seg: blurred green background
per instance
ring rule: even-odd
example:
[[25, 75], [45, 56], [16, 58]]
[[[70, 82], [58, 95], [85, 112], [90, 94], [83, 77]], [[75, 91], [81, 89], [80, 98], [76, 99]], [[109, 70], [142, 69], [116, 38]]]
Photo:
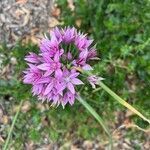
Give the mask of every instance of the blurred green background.
[[[97, 44], [97, 49], [100, 59], [94, 66], [94, 72], [104, 78], [105, 78], [104, 82], [114, 91], [124, 99], [126, 100], [147, 117], [150, 118], [150, 2], [146, 0], [75, 0], [74, 3], [75, 8], [73, 12], [67, 5], [67, 0], [57, 0], [58, 7], [62, 11], [58, 20], [64, 24], [61, 26], [74, 26], [83, 32], [88, 33], [88, 35], [94, 39]], [[31, 43], [24, 45], [19, 43], [11, 49], [4, 45], [3, 43], [0, 48], [0, 67], [3, 68], [8, 66], [12, 69], [6, 73], [13, 77], [6, 79], [2, 76], [0, 78], [0, 100], [1, 104], [5, 109], [7, 114], [11, 116], [11, 117], [15, 115], [15, 111], [21, 99], [25, 100], [30, 109], [26, 111], [22, 110], [16, 123], [13, 133], [13, 137], [10, 144], [17, 148], [23, 147], [23, 142], [30, 140], [41, 144], [45, 136], [54, 142], [58, 142], [62, 144], [69, 140], [82, 139], [95, 140], [96, 136], [101, 142], [107, 138], [100, 126], [84, 107], [76, 100], [74, 107], [67, 106], [64, 110], [60, 107], [56, 108], [51, 108], [46, 104], [39, 104], [35, 96], [33, 98], [30, 92], [31, 87], [22, 83], [22, 72], [26, 66], [24, 60], [24, 56], [30, 51], [38, 52], [38, 47]], [[87, 86], [82, 93], [82, 95], [87, 102], [94, 108], [105, 121], [112, 131], [127, 120], [131, 120], [142, 128], [145, 128], [149, 125], [134, 114], [128, 115], [128, 110], [119, 104], [105, 92], [101, 88], [98, 92], [93, 92], [91, 87]], [[138, 140], [142, 142], [146, 139], [146, 135], [142, 132], [135, 129], [130, 129], [125, 132], [125, 137], [134, 140]], [[5, 139], [9, 130], [11, 122], [9, 122], [1, 132], [1, 136]], [[133, 147], [133, 149], [141, 149], [140, 144], [136, 143]], [[15, 58], [18, 62], [13, 62]]]

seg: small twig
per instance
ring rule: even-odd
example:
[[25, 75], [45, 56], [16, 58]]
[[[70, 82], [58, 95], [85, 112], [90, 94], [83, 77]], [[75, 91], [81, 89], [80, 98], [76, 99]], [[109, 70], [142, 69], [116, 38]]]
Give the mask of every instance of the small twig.
[[129, 128], [136, 128], [140, 130], [141, 131], [145, 132], [146, 133], [150, 133], [150, 129], [144, 129], [135, 124], [131, 123], [127, 124], [123, 124], [113, 131], [112, 135], [113, 133], [113, 135], [118, 131], [124, 128], [128, 129]]
[[150, 129], [144, 129], [135, 124], [129, 124], [125, 127], [128, 128], [132, 128], [133, 127], [138, 129], [146, 133], [150, 133]]

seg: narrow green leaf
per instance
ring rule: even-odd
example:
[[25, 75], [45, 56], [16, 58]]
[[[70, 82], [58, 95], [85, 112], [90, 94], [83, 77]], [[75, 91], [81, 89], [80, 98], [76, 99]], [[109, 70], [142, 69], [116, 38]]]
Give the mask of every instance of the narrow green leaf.
[[93, 116], [100, 124], [108, 136], [109, 137], [110, 147], [111, 145], [110, 149], [112, 149], [112, 137], [110, 132], [108, 128], [105, 124], [103, 120], [93, 108], [84, 100], [82, 100], [84, 99], [79, 96], [77, 96], [78, 101], [90, 112]]
[[133, 112], [144, 120], [148, 122], [150, 125], [150, 120], [148, 119], [137, 110], [132, 106], [124, 100], [121, 98], [116, 94], [109, 88], [103, 83], [101, 82], [98, 84], [109, 94], [116, 100], [121, 104]]
[[8, 144], [9, 146], [9, 143], [12, 133], [14, 127], [19, 114], [21, 108], [23, 103], [23, 100], [21, 100], [19, 106], [19, 107], [16, 113], [14, 118], [10, 129], [5, 143], [3, 149], [3, 150], [7, 150]]

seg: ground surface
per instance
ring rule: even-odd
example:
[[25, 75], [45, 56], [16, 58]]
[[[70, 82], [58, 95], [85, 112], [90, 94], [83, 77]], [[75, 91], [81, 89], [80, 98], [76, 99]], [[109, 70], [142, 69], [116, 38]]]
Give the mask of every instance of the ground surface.
[[25, 0], [7, 0], [5, 1], [0, 1], [0, 32], [1, 36], [0, 37], [0, 41], [4, 42], [4, 41], [10, 46], [14, 45], [17, 40], [23, 39], [27, 41], [28, 43], [29, 39], [33, 41], [34, 42], [36, 42], [35, 36], [40, 37], [48, 28], [56, 26], [59, 22], [51, 15], [52, 5], [52, 0]]
[[[150, 64], [148, 62], [150, 55], [149, 51], [150, 45], [150, 25], [149, 20], [150, 18], [149, 3], [144, 1], [135, 3], [136, 2], [129, 1], [122, 3], [118, 1], [113, 3], [95, 0], [92, 2], [87, 0], [83, 1], [78, 1], [74, 3], [72, 0], [58, 0], [56, 5], [50, 0], [0, 0], [0, 43], [6, 43], [6, 46], [0, 45], [0, 146], [4, 145], [13, 118], [18, 107], [20, 100], [25, 100], [12, 135], [9, 149], [43, 150], [68, 149], [75, 150], [79, 149], [88, 150], [92, 149], [101, 150], [108, 148], [108, 139], [99, 125], [83, 107], [77, 101], [73, 108], [67, 107], [65, 111], [60, 108], [56, 109], [50, 108], [48, 104], [42, 104], [38, 102], [31, 96], [29, 87], [21, 84], [22, 71], [25, 67], [23, 59], [30, 49], [30, 51], [36, 51], [37, 47], [32, 44], [22, 45], [17, 43], [19, 39], [24, 43], [31, 43], [37, 44], [43, 33], [57, 25], [74, 25], [94, 38], [98, 44], [98, 51], [102, 60], [95, 65], [95, 72], [106, 78], [106, 82], [111, 88], [148, 117], [150, 116], [150, 105], [149, 101], [150, 93], [148, 88]], [[146, 123], [119, 105], [102, 90], [96, 93], [91, 91], [91, 87], [87, 87], [83, 93], [86, 98], [89, 98], [89, 102], [105, 120], [109, 126], [113, 134], [115, 150], [150, 150], [150, 136], [149, 132], [140, 130], [135, 127], [135, 123], [144, 128], [149, 127]]]

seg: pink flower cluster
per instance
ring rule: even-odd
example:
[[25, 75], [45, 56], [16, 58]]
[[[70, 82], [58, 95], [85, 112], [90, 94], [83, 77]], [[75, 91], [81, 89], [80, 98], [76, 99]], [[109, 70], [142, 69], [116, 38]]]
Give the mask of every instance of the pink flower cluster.
[[25, 58], [29, 67], [24, 71], [24, 75], [23, 82], [27, 84], [32, 84], [32, 91], [33, 95], [37, 95], [40, 100], [44, 101], [46, 100], [50, 102], [55, 106], [60, 104], [64, 107], [68, 102], [70, 105], [74, 104], [75, 98], [77, 93], [76, 90], [78, 85], [85, 84], [79, 79], [81, 73], [75, 68], [80, 68], [83, 70], [92, 70], [92, 68], [89, 64], [89, 60], [96, 58], [96, 51], [95, 46], [91, 46], [93, 40], [91, 40], [85, 35], [77, 31], [74, 27], [72, 28], [68, 27], [64, 29], [55, 27], [50, 33], [50, 39], [47, 37], [42, 40], [40, 44], [40, 50], [39, 54], [32, 53], [30, 52]]

